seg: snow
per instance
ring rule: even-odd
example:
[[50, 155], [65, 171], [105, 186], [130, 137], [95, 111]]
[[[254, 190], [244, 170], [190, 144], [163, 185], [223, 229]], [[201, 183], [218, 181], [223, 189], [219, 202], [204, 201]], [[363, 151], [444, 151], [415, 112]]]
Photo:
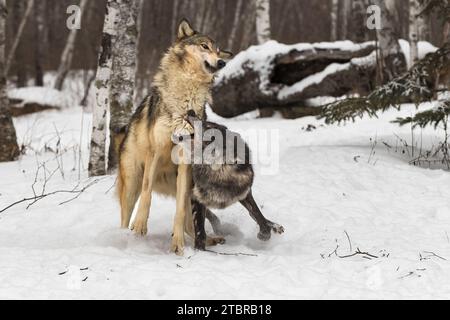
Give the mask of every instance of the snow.
[[[419, 41], [418, 43], [418, 47], [419, 59], [423, 59], [427, 54], [435, 52], [439, 49], [430, 43], [425, 41]], [[406, 58], [407, 62], [408, 68], [412, 66], [410, 51], [410, 46], [409, 42], [403, 39], [400, 39], [399, 42], [401, 48]]]
[[66, 108], [70, 107], [70, 103], [66, 95], [62, 92], [55, 89], [43, 87], [26, 87], [24, 88], [20, 88], [8, 90], [8, 98], [11, 99], [23, 101], [22, 105], [33, 103], [53, 107], [62, 108]]
[[334, 63], [327, 66], [323, 71], [310, 76], [290, 86], [285, 86], [279, 91], [278, 96], [278, 100], [283, 100], [294, 94], [302, 91], [306, 88], [314, 84], [318, 84], [322, 81], [328, 76], [340, 71], [346, 70], [350, 68], [351, 63], [342, 64]]
[[[286, 227], [285, 236], [275, 236], [266, 244], [256, 239], [258, 228], [242, 207], [236, 206], [217, 213], [231, 232], [225, 245], [212, 249], [218, 252], [251, 254], [247, 255], [226, 256], [194, 251], [190, 240], [183, 258], [169, 253], [171, 231], [175, 205], [173, 200], [156, 196], [153, 200], [148, 237], [137, 238], [130, 232], [119, 229], [119, 208], [113, 188], [115, 176], [102, 177], [75, 200], [60, 204], [73, 198], [74, 194], [59, 194], [43, 199], [27, 209], [25, 203], [0, 213], [0, 298], [51, 299], [249, 299], [428, 298], [450, 298], [450, 227], [450, 175], [447, 171], [429, 169], [408, 165], [411, 155], [404, 154], [397, 136], [411, 143], [411, 129], [390, 123], [395, 117], [413, 115], [417, 110], [411, 105], [406, 105], [401, 112], [391, 110], [375, 119], [365, 119], [345, 126], [326, 126], [314, 117], [296, 120], [272, 119], [238, 119], [226, 120], [208, 111], [211, 120], [218, 121], [239, 132], [250, 130], [279, 130], [280, 154], [280, 169], [276, 175], [262, 175], [258, 163], [254, 191], [255, 198], [268, 218]], [[13, 202], [33, 194], [32, 187], [38, 164], [46, 161], [47, 172], [55, 172], [45, 188], [49, 191], [79, 189], [96, 180], [87, 179], [88, 144], [90, 132], [91, 115], [82, 113], [81, 108], [69, 108], [59, 112], [51, 111], [14, 119], [20, 141], [29, 147], [19, 162], [0, 164], [0, 210]], [[442, 140], [442, 130], [415, 129], [416, 154], [420, 147], [427, 149]], [[380, 258], [370, 260], [360, 256], [338, 258], [354, 253], [358, 248]], [[42, 169], [34, 188], [40, 194], [44, 177]], [[312, 124], [318, 129], [309, 132], [303, 129]], [[434, 107], [431, 103], [420, 107], [425, 109]], [[251, 142], [252, 150], [260, 146]]]

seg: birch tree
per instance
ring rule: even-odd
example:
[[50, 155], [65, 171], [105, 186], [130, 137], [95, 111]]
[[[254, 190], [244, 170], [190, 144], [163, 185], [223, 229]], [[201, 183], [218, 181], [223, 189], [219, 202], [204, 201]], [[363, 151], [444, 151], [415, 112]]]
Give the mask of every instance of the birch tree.
[[0, 162], [11, 161], [16, 159], [19, 154], [19, 148], [17, 142], [15, 129], [12, 120], [9, 110], [9, 102], [7, 97], [6, 88], [5, 57], [6, 24], [7, 11], [6, 6], [6, 0], [0, 0], [0, 133]]
[[28, 0], [26, 9], [21, 21], [18, 29], [16, 32], [16, 36], [9, 52], [8, 58], [6, 63], [5, 74], [8, 75], [11, 65], [17, 49], [21, 40], [25, 27], [33, 9], [34, 4], [35, 0]]
[[[79, 29], [77, 28], [72, 28], [67, 39], [65, 47], [61, 56], [61, 59], [56, 78], [54, 88], [58, 90], [62, 90], [65, 79], [70, 69], [72, 63], [75, 44]], [[81, 16], [79, 18], [81, 19], [87, 4], [88, 0], [81, 0], [79, 6], [80, 10], [79, 12]]]
[[410, 51], [410, 55], [411, 65], [417, 62], [419, 57], [418, 46], [418, 41], [425, 41], [429, 40], [430, 36], [430, 24], [429, 15], [421, 10], [423, 9], [419, 0], [409, 0], [409, 33]]
[[102, 36], [102, 40], [98, 63], [95, 85], [96, 91], [96, 104], [93, 111], [93, 118], [91, 144], [89, 166], [89, 176], [100, 176], [106, 174], [106, 149], [107, 127], [107, 121], [109, 101], [109, 90], [113, 64], [112, 49], [115, 43], [117, 36], [117, 24], [120, 18], [119, 4], [117, 0], [108, 0], [106, 6], [106, 11]]
[[257, 39], [259, 44], [263, 44], [271, 39], [271, 35], [270, 12], [270, 0], [255, 0], [256, 18], [256, 27]]
[[133, 111], [135, 85], [136, 81], [136, 70], [138, 54], [138, 37], [139, 31], [138, 18], [139, 14], [142, 10], [143, 0], [122, 0], [119, 7], [120, 13], [120, 17], [117, 24], [117, 38], [113, 48], [113, 72], [111, 76], [110, 99], [110, 140], [109, 159], [108, 166], [109, 170], [114, 170], [117, 166], [118, 158], [117, 160], [118, 149]]
[[407, 67], [405, 58], [398, 41], [398, 36], [395, 27], [395, 0], [372, 0], [374, 4], [378, 6], [381, 10], [381, 28], [377, 30], [377, 36], [380, 49], [379, 70], [383, 71], [380, 74], [383, 79], [378, 79], [382, 82], [390, 81], [407, 70]]
[[339, 5], [339, 0], [331, 0], [331, 41], [337, 41], [338, 37], [338, 25]]

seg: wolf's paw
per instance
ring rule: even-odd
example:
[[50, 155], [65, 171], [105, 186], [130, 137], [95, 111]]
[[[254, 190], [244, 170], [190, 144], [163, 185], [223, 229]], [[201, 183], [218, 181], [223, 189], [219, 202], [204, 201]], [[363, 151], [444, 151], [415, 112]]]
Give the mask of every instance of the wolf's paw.
[[217, 236], [215, 237], [207, 237], [207, 241], [206, 242], [207, 246], [213, 246], [222, 245], [226, 243], [226, 241], [224, 237]]
[[137, 235], [141, 236], [145, 236], [147, 233], [148, 232], [147, 227], [147, 220], [142, 220], [138, 219], [134, 221], [131, 227], [131, 230]]
[[284, 227], [275, 223], [272, 223], [271, 226], [272, 231], [277, 234], [283, 234], [285, 231]]
[[267, 229], [269, 230], [261, 230], [258, 234], [258, 239], [262, 241], [269, 241], [271, 238], [271, 229]]
[[172, 238], [171, 252], [172, 252], [179, 256], [183, 256], [184, 254], [184, 236], [178, 236], [174, 235]]

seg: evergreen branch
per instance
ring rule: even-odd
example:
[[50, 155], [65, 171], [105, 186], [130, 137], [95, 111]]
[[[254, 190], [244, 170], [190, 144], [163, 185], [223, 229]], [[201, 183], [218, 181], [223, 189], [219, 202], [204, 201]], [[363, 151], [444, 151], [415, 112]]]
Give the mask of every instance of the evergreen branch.
[[438, 88], [434, 88], [436, 79], [441, 71], [445, 70], [450, 63], [450, 41], [440, 49], [434, 53], [428, 55], [423, 59], [418, 62], [407, 72], [375, 90], [367, 98], [351, 98], [332, 103], [324, 106], [322, 113], [318, 118], [324, 118], [327, 124], [344, 122], [350, 120], [355, 121], [356, 118], [362, 118], [366, 113], [371, 117], [376, 116], [376, 112], [381, 111], [385, 111], [392, 107], [399, 109], [403, 103], [412, 102], [418, 106], [421, 102], [431, 101]]
[[439, 105], [432, 109], [418, 113], [413, 117], [402, 118], [398, 118], [392, 122], [400, 125], [401, 126], [408, 124], [413, 124], [413, 127], [419, 127], [423, 128], [427, 126], [432, 125], [436, 128], [441, 123], [446, 123], [449, 115], [450, 115], [450, 101], [441, 101]]

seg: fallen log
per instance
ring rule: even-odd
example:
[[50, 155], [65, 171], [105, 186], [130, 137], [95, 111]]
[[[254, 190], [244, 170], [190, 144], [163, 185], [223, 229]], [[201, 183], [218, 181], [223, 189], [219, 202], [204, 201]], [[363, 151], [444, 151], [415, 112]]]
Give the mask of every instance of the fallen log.
[[58, 110], [68, 107], [68, 100], [66, 95], [59, 91], [50, 88], [40, 87], [28, 87], [24, 88], [13, 89], [8, 91], [9, 107], [12, 117], [18, 117], [48, 110]]
[[[251, 47], [236, 56], [219, 75], [212, 90], [214, 102], [212, 106], [214, 112], [224, 117], [231, 118], [258, 109], [265, 109], [270, 108], [281, 111], [284, 116], [291, 118], [317, 114], [316, 110], [308, 105], [308, 99], [325, 96], [332, 97], [340, 97], [347, 94], [354, 93], [365, 95], [372, 91], [376, 85], [376, 72], [377, 58], [375, 42], [356, 44], [350, 41], [342, 41], [327, 43], [286, 45], [271, 41], [263, 45]], [[422, 55], [426, 54], [427, 50], [423, 50]]]

